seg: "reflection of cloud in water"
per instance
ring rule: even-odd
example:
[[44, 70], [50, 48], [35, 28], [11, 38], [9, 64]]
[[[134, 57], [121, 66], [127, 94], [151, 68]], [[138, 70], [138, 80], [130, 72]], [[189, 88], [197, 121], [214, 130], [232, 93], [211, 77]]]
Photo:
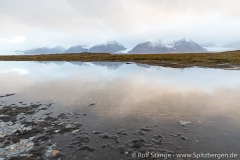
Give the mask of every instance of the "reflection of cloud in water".
[[[63, 106], [70, 106], [81, 107], [93, 102], [97, 104], [95, 110], [98, 114], [111, 117], [134, 116], [144, 116], [153, 118], [153, 119], [159, 116], [159, 114], [166, 114], [170, 117], [179, 119], [183, 118], [190, 119], [193, 117], [199, 117], [198, 120], [205, 117], [214, 116], [219, 115], [229, 117], [232, 119], [239, 120], [239, 116], [240, 92], [239, 88], [229, 89], [223, 87], [210, 92], [199, 88], [187, 88], [181, 85], [171, 84], [173, 85], [156, 83], [150, 79], [141, 75], [137, 75], [129, 77], [123, 77], [114, 79], [96, 78], [93, 76], [77, 76], [59, 80], [52, 80], [44, 82], [24, 76], [17, 76], [4, 86], [6, 91], [11, 84], [19, 84], [11, 88], [13, 93], [14, 90], [18, 91], [26, 97], [34, 101], [49, 101], [57, 103]], [[26, 80], [32, 85], [24, 85]], [[7, 81], [1, 77], [1, 81]]]
[[15, 68], [10, 70], [4, 71], [1, 72], [4, 73], [15, 73], [20, 75], [24, 75], [29, 74], [29, 70], [19, 68]]
[[[94, 63], [86, 62], [46, 62], [42, 63], [36, 62], [0, 62], [0, 74], [4, 72], [18, 69], [28, 71], [31, 77], [35, 79], [42, 79], [43, 81], [64, 79], [81, 75], [82, 77], [89, 76], [87, 77], [97, 78], [114, 79], [134, 76], [137, 75], [141, 75], [144, 77], [157, 83], [169, 85], [180, 85], [186, 88], [198, 87], [202, 89], [213, 90], [219, 87], [230, 87], [235, 88], [236, 86], [240, 86], [240, 76], [239, 71], [229, 71], [217, 69], [204, 69], [200, 68], [178, 69], [160, 67], [156, 67], [137, 64], [125, 64], [121, 62], [92, 62]], [[25, 71], [20, 73], [26, 73]]]
[[125, 63], [121, 62], [92, 62], [93, 64], [101, 66], [106, 67], [109, 69], [113, 69], [114, 70], [120, 67]]
[[[97, 103], [96, 111], [100, 114], [111, 116], [121, 116], [130, 115], [155, 117], [161, 114], [165, 114], [180, 118], [198, 116], [222, 115], [226, 116], [233, 115], [231, 118], [240, 117], [238, 106], [240, 99], [239, 92], [240, 84], [238, 71], [229, 71], [214, 69], [206, 69], [192, 68], [184, 70], [160, 67], [148, 67], [144, 68], [134, 64], [125, 64], [121, 62], [117, 63], [112, 62], [106, 63], [99, 62], [89, 63], [75, 62], [71, 63], [63, 62], [59, 63], [51, 62], [46, 63], [28, 62], [0, 62], [0, 85], [2, 93], [15, 93], [23, 95], [30, 101], [52, 101], [67, 106], [75, 105], [77, 107], [85, 106], [90, 103], [95, 102]], [[109, 67], [116, 70], [109, 69]]]
[[[1, 95], [8, 93], [17, 93], [13, 96], [0, 99], [11, 103], [26, 102], [54, 103], [52, 110], [54, 113], [78, 111], [80, 113], [87, 113], [87, 116], [79, 121], [88, 124], [85, 130], [101, 130], [107, 133], [109, 129], [126, 128], [130, 133], [137, 130], [141, 127], [155, 124], [159, 125], [149, 133], [153, 135], [162, 134], [167, 136], [169, 142], [173, 142], [174, 146], [181, 146], [183, 150], [180, 151], [194, 150], [205, 152], [219, 153], [236, 151], [239, 146], [239, 131], [240, 111], [239, 107], [240, 101], [240, 76], [239, 71], [227, 71], [221, 70], [192, 68], [183, 70], [159, 67], [140, 67], [135, 64], [123, 64], [119, 67], [113, 63], [113, 67], [109, 67], [109, 65], [77, 62], [73, 64], [64, 62], [60, 63], [13, 62], [9, 63], [0, 63], [0, 81]], [[187, 143], [174, 139], [177, 137], [168, 137], [173, 133], [184, 133], [184, 136], [190, 139]], [[16, 68], [20, 68], [25, 70], [29, 70], [29, 74], [19, 74], [16, 72], [2, 73]], [[180, 120], [193, 122], [186, 126], [189, 130], [185, 132], [184, 128], [179, 123]], [[93, 102], [97, 105], [87, 106]], [[197, 144], [194, 140], [198, 140]]]

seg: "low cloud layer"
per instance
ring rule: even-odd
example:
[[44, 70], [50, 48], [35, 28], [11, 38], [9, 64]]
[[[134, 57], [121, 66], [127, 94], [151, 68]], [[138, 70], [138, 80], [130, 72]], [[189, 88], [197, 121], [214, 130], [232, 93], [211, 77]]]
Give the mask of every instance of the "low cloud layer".
[[[240, 4], [239, 0], [180, 0], [110, 0], [53, 0], [49, 1], [45, 0], [0, 0], [0, 50], [11, 50], [27, 48], [37, 46], [46, 46], [62, 45], [65, 47], [78, 44], [89, 44], [100, 43], [107, 40], [116, 40], [128, 47], [132, 47], [137, 43], [142, 41], [158, 39], [176, 39], [185, 37], [190, 38], [200, 43], [212, 42], [222, 44], [240, 40], [240, 11], [238, 8]], [[16, 41], [13, 39], [19, 39]]]

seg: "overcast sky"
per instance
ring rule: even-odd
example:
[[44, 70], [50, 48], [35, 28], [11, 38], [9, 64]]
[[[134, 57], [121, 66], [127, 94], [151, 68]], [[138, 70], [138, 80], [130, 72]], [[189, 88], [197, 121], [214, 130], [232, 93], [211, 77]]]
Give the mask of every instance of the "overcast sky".
[[52, 47], [58, 45], [67, 47], [74, 45], [96, 44], [110, 40], [115, 40], [130, 48], [140, 42], [159, 39], [164, 40], [171, 40], [183, 38], [188, 38], [200, 43], [207, 43], [212, 42], [220, 45], [229, 42], [240, 41], [240, 0], [0, 0], [0, 51], [11, 51], [19, 49], [23, 49], [46, 46]]

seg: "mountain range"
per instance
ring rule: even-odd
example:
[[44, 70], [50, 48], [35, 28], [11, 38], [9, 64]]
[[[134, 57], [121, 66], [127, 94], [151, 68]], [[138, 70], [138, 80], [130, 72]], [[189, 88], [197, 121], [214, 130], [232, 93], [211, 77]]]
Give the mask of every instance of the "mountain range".
[[120, 51], [126, 50], [126, 48], [122, 45], [119, 43], [115, 41], [108, 41], [106, 44], [96, 45], [92, 47], [88, 50], [88, 52], [97, 53], [101, 52], [104, 53], [116, 53]]
[[144, 42], [139, 44], [130, 51], [128, 52], [131, 53], [191, 53], [200, 52], [204, 52], [208, 51], [195, 42], [191, 40], [189, 40], [181, 39], [181, 40], [170, 42], [161, 42], [163, 41], [151, 42], [152, 41]]
[[[150, 41], [141, 43], [137, 45], [131, 50], [126, 53], [189, 53], [200, 52], [204, 52], [208, 51], [195, 42], [191, 40], [182, 39], [180, 40], [175, 41], [169, 42], [171, 41], [165, 42], [160, 41], [152, 42]], [[119, 43], [115, 41], [107, 41], [109, 42], [103, 44], [97, 45], [95, 45], [89, 48], [86, 46], [81, 45], [73, 46], [67, 49], [64, 48], [59, 46], [52, 48], [46, 47], [38, 48], [22, 51], [20, 51], [26, 54], [41, 54], [72, 53], [81, 53], [85, 52], [98, 53], [124, 53], [125, 47]]]
[[89, 50], [80, 45], [77, 46], [73, 46], [63, 52], [66, 53], [79, 53], [86, 52]]
[[66, 49], [60, 46], [57, 46], [53, 48], [46, 47], [36, 48], [28, 50], [21, 51], [19, 51], [24, 53], [27, 54], [52, 54], [59, 53], [63, 53], [67, 50]]

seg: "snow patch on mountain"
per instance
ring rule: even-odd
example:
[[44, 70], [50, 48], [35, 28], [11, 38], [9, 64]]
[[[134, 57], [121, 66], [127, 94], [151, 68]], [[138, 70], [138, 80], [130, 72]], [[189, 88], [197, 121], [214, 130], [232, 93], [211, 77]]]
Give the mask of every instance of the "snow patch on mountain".
[[181, 39], [180, 40], [174, 41], [164, 41], [160, 40], [154, 41], [150, 41], [144, 42], [139, 44], [128, 53], [177, 53], [202, 52], [206, 52], [207, 50], [203, 48], [195, 42], [191, 40]]

